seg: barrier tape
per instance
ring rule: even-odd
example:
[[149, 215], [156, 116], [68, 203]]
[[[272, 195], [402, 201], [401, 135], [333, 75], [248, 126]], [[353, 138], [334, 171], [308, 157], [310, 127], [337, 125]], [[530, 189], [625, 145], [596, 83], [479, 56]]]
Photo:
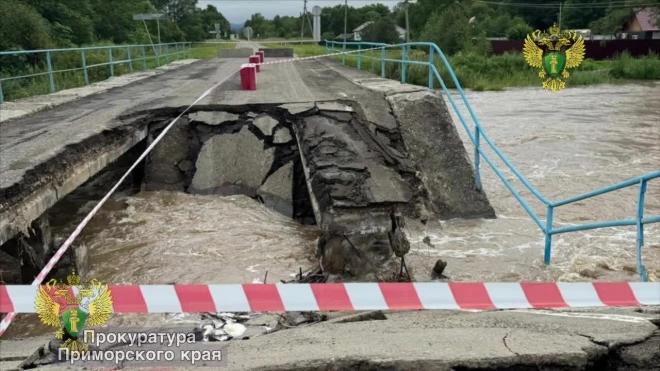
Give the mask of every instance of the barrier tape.
[[[201, 285], [110, 285], [114, 313], [170, 313], [233, 312], [335, 311], [384, 310], [456, 310], [475, 309], [484, 310], [507, 309], [547, 309], [589, 307], [633, 307], [645, 305], [660, 305], [660, 283], [656, 282], [531, 283], [497, 283], [428, 282], [424, 283], [366, 283], [322, 284], [241, 284]], [[35, 313], [37, 286], [21, 285], [0, 286], [0, 312]]]
[[254, 64], [262, 65], [266, 65], [284, 63], [314, 59], [324, 57], [329, 57], [355, 53], [367, 51], [377, 50], [381, 50], [383, 48], [389, 48], [397, 45], [389, 45], [387, 46], [382, 46], [371, 48], [357, 50], [345, 51], [320, 55], [313, 56], [307, 57], [300, 57], [289, 59], [270, 61], [271, 62], [256, 63]]

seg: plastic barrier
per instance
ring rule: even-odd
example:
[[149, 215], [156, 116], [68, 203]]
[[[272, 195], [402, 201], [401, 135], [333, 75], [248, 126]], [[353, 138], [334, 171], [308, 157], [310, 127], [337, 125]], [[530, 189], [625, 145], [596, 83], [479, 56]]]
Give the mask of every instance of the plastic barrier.
[[260, 68], [259, 64], [261, 63], [260, 60], [259, 56], [255, 55], [249, 57], [249, 62], [250, 64], [254, 64], [256, 67], [256, 71], [257, 73], [260, 72]]
[[257, 66], [253, 64], [243, 64], [241, 67], [240, 74], [242, 90], [256, 90], [257, 83], [256, 78], [256, 72]]

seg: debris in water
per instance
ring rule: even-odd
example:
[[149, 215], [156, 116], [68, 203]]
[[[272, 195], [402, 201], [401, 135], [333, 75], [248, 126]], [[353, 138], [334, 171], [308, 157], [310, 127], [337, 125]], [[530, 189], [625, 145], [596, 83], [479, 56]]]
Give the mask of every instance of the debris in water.
[[323, 283], [327, 282], [329, 275], [323, 271], [323, 270], [320, 266], [304, 274], [303, 273], [302, 268], [299, 269], [299, 273], [295, 275], [294, 279], [287, 281], [281, 280], [282, 283]]
[[239, 315], [232, 313], [224, 312], [222, 313], [208, 313], [202, 315], [202, 323], [200, 327], [202, 331], [202, 338], [204, 342], [213, 341], [225, 341], [240, 337], [247, 331], [247, 327], [236, 321], [246, 321], [250, 319], [250, 315]]
[[442, 259], [438, 259], [433, 269], [433, 273], [436, 277], [441, 278], [446, 276], [443, 276], [443, 273], [447, 265], [447, 262], [443, 261]]

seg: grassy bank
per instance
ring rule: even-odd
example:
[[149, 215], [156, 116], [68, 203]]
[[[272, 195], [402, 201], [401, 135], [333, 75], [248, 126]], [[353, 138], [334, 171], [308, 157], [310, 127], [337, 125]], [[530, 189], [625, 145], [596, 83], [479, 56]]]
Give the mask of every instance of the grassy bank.
[[191, 58], [196, 59], [209, 59], [217, 57], [218, 49], [233, 49], [236, 47], [236, 43], [223, 43], [211, 44], [193, 43], [191, 50]]
[[[507, 54], [496, 56], [484, 57], [474, 54], [461, 52], [448, 58], [450, 64], [462, 87], [477, 90], [502, 90], [508, 87], [541, 86], [541, 80], [538, 76], [539, 70], [528, 66], [521, 53]], [[640, 58], [632, 58], [629, 54], [625, 53], [613, 59], [600, 61], [587, 59], [578, 68], [570, 70], [570, 76], [567, 82], [568, 87], [620, 82], [628, 80], [660, 80], [660, 59], [656, 53]], [[428, 87], [429, 77], [428, 66], [408, 65], [406, 71], [406, 82]], [[381, 75], [381, 50], [362, 52], [361, 69]], [[326, 54], [325, 47], [321, 46], [299, 45], [291, 44], [297, 54], [301, 57]], [[390, 79], [401, 80], [401, 63], [385, 62], [385, 76]], [[436, 54], [434, 65], [449, 88], [456, 88], [447, 69]], [[408, 60], [428, 62], [428, 54], [419, 50], [412, 50]], [[402, 54], [400, 50], [386, 50], [386, 59], [400, 60]], [[346, 64], [357, 68], [357, 54], [353, 53], [346, 56]], [[334, 60], [341, 61], [343, 56], [336, 56]], [[434, 86], [439, 87], [437, 79]]]
[[[112, 49], [112, 70], [109, 64], [110, 60], [110, 53], [108, 49], [94, 50], [86, 50], [85, 59], [89, 84], [99, 82], [114, 76], [120, 76], [127, 73], [155, 68], [184, 57], [183, 52], [176, 56], [176, 48], [169, 46], [170, 56], [161, 55], [158, 59], [158, 51], [150, 47], [118, 48]], [[38, 75], [30, 77], [1, 81], [3, 96], [5, 101], [9, 101], [39, 95], [50, 94], [50, 81], [45, 53], [36, 53], [28, 55], [6, 55], [0, 56], [0, 79], [19, 76]], [[85, 86], [85, 74], [82, 68], [82, 51], [51, 52], [51, 63], [53, 71], [70, 70], [65, 72], [53, 72], [53, 79], [56, 91]], [[162, 53], [166, 53], [164, 46]]]

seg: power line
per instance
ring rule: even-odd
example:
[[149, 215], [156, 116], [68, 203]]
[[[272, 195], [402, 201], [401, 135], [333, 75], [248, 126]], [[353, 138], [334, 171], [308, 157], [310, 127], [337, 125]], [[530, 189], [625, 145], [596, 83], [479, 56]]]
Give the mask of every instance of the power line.
[[581, 3], [577, 4], [555, 3], [540, 4], [528, 3], [518, 3], [496, 2], [491, 1], [477, 0], [478, 2], [490, 5], [524, 8], [541, 9], [556, 9], [560, 6], [565, 9], [569, 8], [574, 9], [593, 9], [622, 8], [645, 7], [657, 6], [657, 3], [633, 4], [628, 4], [623, 1], [602, 2], [596, 3]]
[[[351, 2], [365, 2], [377, 4], [378, 3], [398, 3], [403, 1], [401, 0], [351, 0]], [[251, 0], [249, 5], [254, 5], [254, 3], [263, 2], [298, 2], [301, 0]], [[343, 0], [310, 0], [310, 2], [327, 3], [337, 3], [338, 5], [343, 3]], [[239, 3], [241, 0], [200, 0], [200, 2], [208, 3], [219, 2], [232, 2]]]

